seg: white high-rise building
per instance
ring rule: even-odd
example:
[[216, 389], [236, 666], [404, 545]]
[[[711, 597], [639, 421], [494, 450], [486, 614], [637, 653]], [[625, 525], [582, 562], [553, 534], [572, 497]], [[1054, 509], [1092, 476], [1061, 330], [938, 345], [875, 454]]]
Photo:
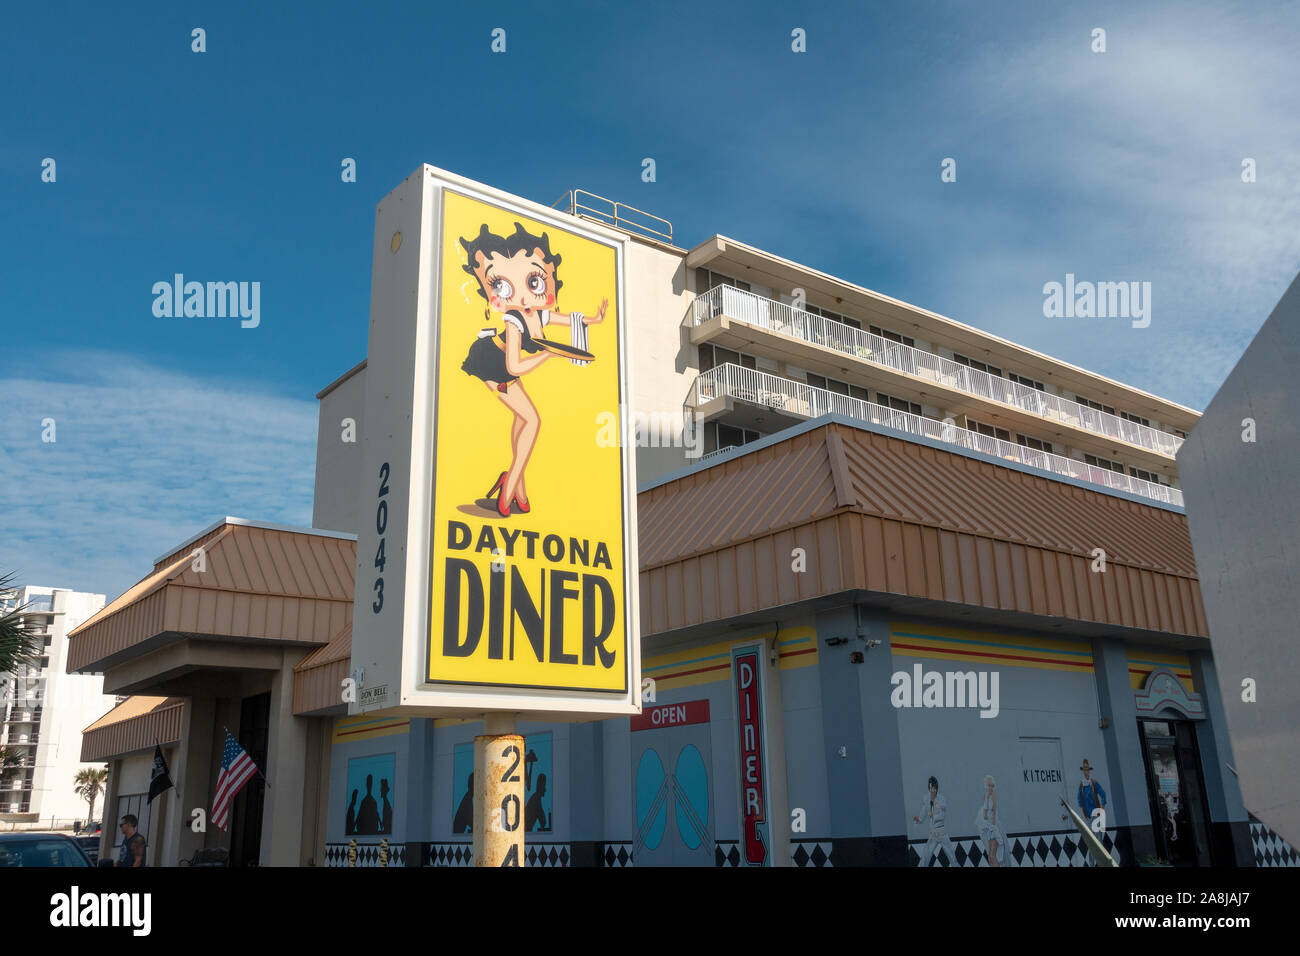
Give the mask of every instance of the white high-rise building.
[[[25, 605], [23, 614], [29, 628], [43, 637], [44, 648], [37, 667], [19, 667], [16, 673], [0, 673], [0, 748], [17, 755], [17, 763], [0, 769], [0, 813], [32, 815], [40, 820], [67, 825], [74, 819], [87, 820], [88, 803], [75, 793], [75, 776], [81, 768], [104, 766], [80, 761], [82, 730], [114, 706], [115, 698], [102, 692], [102, 675], [66, 674], [67, 634], [105, 605], [105, 596], [51, 587], [25, 586], [0, 592], [0, 614]], [[99, 817], [102, 796], [94, 811]]]

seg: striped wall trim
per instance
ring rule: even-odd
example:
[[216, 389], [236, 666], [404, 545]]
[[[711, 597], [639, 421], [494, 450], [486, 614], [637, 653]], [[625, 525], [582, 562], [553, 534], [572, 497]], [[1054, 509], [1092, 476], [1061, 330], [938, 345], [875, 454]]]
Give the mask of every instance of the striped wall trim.
[[782, 628], [779, 635], [774, 631], [645, 658], [642, 664], [642, 676], [655, 679], [657, 692], [722, 681], [730, 681], [731, 650], [734, 645], [750, 643], [777, 637], [780, 667], [783, 671], [816, 665], [818, 656], [816, 628], [806, 626]]
[[990, 632], [972, 631], [898, 623], [890, 623], [891, 651], [892, 655], [957, 661], [969, 664], [984, 664], [1007, 667], [1011, 666], [1082, 673], [1092, 673], [1094, 665], [1091, 646], [1088, 642], [1047, 638], [1030, 638]]

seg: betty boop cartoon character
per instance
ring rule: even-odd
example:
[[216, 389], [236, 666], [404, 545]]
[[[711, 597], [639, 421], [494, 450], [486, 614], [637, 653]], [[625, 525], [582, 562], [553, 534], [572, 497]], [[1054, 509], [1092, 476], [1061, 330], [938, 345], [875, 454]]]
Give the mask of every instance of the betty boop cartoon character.
[[468, 259], [462, 269], [479, 280], [479, 294], [486, 300], [485, 317], [490, 320], [493, 311], [501, 315], [505, 329], [485, 328], [471, 346], [461, 369], [480, 379], [513, 414], [511, 430], [512, 461], [488, 491], [487, 496], [497, 495], [497, 512], [507, 518], [514, 506], [521, 514], [530, 511], [524, 473], [538, 438], [541, 419], [521, 380], [552, 356], [536, 341], [543, 338], [547, 324], [569, 326], [574, 322], [594, 325], [604, 320], [608, 301], [603, 299], [595, 316], [564, 312], [554, 308], [562, 283], [557, 274], [562, 256], [551, 252], [548, 234], [534, 235], [516, 221], [514, 233], [505, 237], [493, 234], [485, 223], [474, 240], [459, 239]]

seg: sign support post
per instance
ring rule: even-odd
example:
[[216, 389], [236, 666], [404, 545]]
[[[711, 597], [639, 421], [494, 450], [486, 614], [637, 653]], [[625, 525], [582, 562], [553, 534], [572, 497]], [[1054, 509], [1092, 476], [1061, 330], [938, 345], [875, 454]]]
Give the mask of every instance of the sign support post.
[[474, 763], [475, 785], [473, 839], [474, 865], [480, 867], [522, 867], [524, 858], [524, 829], [523, 824], [524, 796], [523, 759], [524, 737], [516, 733], [515, 714], [494, 712], [484, 714], [484, 733], [474, 738]]
[[[625, 263], [632, 240], [617, 228], [563, 213], [430, 166], [420, 166], [380, 202], [376, 213], [367, 365], [360, 387], [365, 418], [361, 452], [351, 664], [356, 694], [343, 696], [351, 715], [484, 721], [474, 745], [473, 809], [453, 818], [457, 835], [470, 825], [476, 866], [523, 866], [529, 802], [534, 802], [532, 822], [545, 830], [552, 814], [545, 777], [531, 775], [516, 722], [579, 722], [637, 715], [641, 709], [635, 432], [630, 421], [629, 331]], [[461, 767], [455, 785], [459, 812], [464, 793]]]

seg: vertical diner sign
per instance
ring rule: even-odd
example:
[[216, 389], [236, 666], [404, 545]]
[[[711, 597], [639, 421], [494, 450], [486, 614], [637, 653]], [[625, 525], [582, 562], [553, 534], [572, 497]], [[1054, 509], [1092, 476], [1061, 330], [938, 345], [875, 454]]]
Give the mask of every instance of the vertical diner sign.
[[736, 695], [740, 771], [741, 815], [742, 830], [741, 837], [742, 860], [745, 865], [767, 865], [769, 857], [767, 807], [768, 803], [764, 759], [762, 714], [763, 704], [761, 685], [762, 656], [760, 647], [751, 646], [742, 650], [733, 651], [733, 683]]

